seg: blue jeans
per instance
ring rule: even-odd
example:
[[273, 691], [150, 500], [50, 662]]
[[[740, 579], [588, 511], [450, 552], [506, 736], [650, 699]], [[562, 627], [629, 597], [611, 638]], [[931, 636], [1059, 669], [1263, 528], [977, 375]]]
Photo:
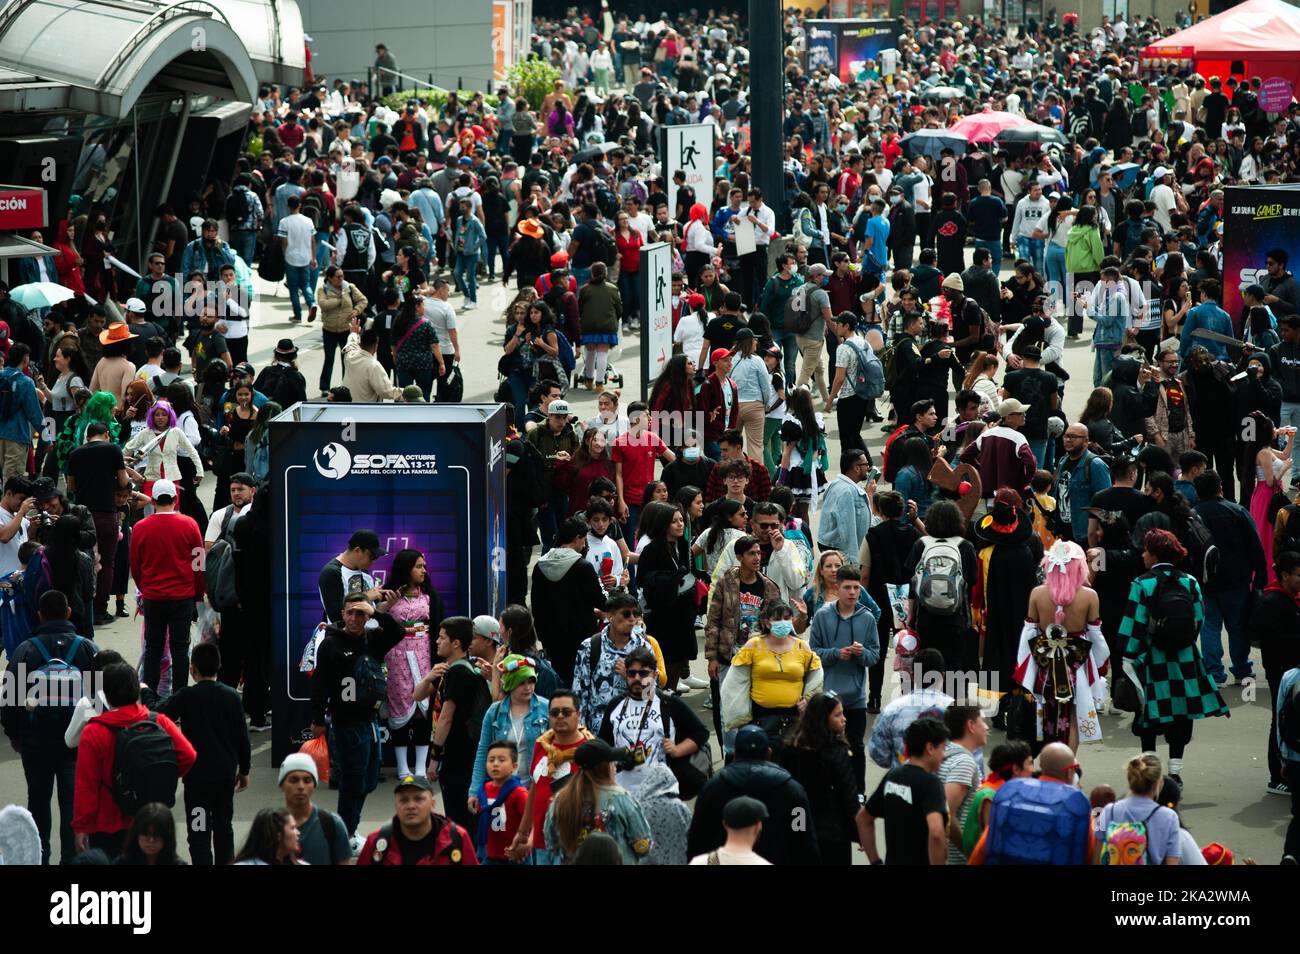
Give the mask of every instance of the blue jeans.
[[628, 503], [628, 517], [626, 522], [623, 527], [625, 539], [633, 539], [635, 547], [635, 534], [639, 519], [641, 505]]
[[399, 387], [404, 387], [414, 384], [419, 385], [425, 401], [430, 401], [435, 371], [431, 369], [418, 371], [409, 371], [395, 368], [396, 382]]
[[41, 840], [41, 864], [49, 864], [51, 851], [52, 808], [50, 803], [57, 791], [60, 819], [60, 862], [65, 863], [76, 854], [75, 837], [72, 826], [77, 750], [65, 748], [61, 739], [43, 741], [37, 738], [26, 738], [20, 755], [28, 790], [27, 807], [35, 822]]
[[525, 425], [525, 417], [527, 410], [527, 400], [530, 383], [528, 376], [523, 371], [511, 371], [507, 377], [507, 382], [511, 392], [515, 413], [515, 426], [521, 433]]
[[622, 302], [624, 323], [639, 319], [640, 296], [639, 271], [631, 273], [620, 271], [618, 279], [618, 285]]
[[591, 275], [591, 266], [583, 267], [571, 266], [570, 272], [574, 279], [579, 290], [590, 281]]
[[992, 257], [991, 265], [992, 269], [996, 272], [1000, 269], [1003, 256], [1000, 238], [991, 240], [974, 238], [974, 246], [977, 248], [983, 248], [989, 251]]
[[1222, 629], [1226, 627], [1231, 661], [1230, 673], [1240, 679], [1254, 674], [1250, 654], [1250, 643], [1247, 633], [1247, 624], [1249, 612], [1249, 592], [1245, 585], [1229, 589], [1203, 592], [1204, 619], [1200, 634], [1201, 653], [1208, 673], [1220, 684], [1224, 683]]
[[553, 493], [548, 500], [546, 507], [539, 509], [537, 513], [538, 527], [543, 555], [551, 549], [554, 544], [560, 523], [564, 522], [568, 508], [568, 495], [561, 493]]
[[310, 272], [310, 280], [313, 288], [318, 286], [321, 274], [331, 263], [333, 255], [333, 247], [330, 242], [329, 232], [321, 231], [316, 234], [314, 247], [315, 251]]
[[1046, 246], [1046, 254], [1045, 261], [1047, 281], [1058, 283], [1053, 297], [1063, 299], [1065, 295], [1066, 273], [1065, 263], [1066, 259], [1065, 248], [1049, 242]]
[[338, 812], [350, 836], [356, 834], [366, 797], [378, 787], [381, 748], [377, 721], [331, 727], [329, 744], [339, 778]]
[[1046, 239], [1035, 239], [1022, 236], [1018, 236], [1016, 240], [1018, 257], [1030, 260], [1033, 264], [1035, 270], [1041, 273], [1045, 272], [1044, 249]]
[[796, 364], [799, 353], [797, 336], [793, 332], [773, 330], [773, 338], [775, 343], [782, 348], [784, 365], [784, 378], [786, 382], [794, 382], [797, 377], [797, 371]]
[[1049, 466], [1046, 460], [1051, 437], [1040, 439], [1029, 439], [1028, 442], [1040, 469], [1048, 469]]
[[302, 316], [302, 311], [299, 299], [300, 292], [309, 307], [314, 307], [316, 303], [311, 276], [311, 267], [305, 266], [285, 265], [285, 277], [289, 288], [291, 304], [294, 318], [300, 320]]
[[251, 230], [233, 230], [230, 234], [230, 243], [246, 264], [252, 266], [256, 248], [256, 232]]
[[477, 298], [477, 280], [476, 273], [479, 257], [477, 253], [472, 254], [458, 253], [454, 268], [457, 284], [463, 291], [467, 302], [475, 302]]
[[[1293, 426], [1300, 427], [1300, 402], [1292, 402], [1282, 401], [1279, 426]], [[1292, 486], [1300, 485], [1300, 440], [1293, 442], [1292, 456], [1293, 466], [1289, 479]]]
[[1094, 357], [1093, 384], [1094, 388], [1102, 386], [1102, 381], [1112, 368], [1119, 349], [1118, 345], [1105, 346], [1094, 344]]

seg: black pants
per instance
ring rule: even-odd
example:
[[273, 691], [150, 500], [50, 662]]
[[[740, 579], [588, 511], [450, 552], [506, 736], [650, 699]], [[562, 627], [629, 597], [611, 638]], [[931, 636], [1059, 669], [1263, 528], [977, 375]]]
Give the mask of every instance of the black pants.
[[[529, 582], [529, 563], [533, 547], [519, 544], [506, 546], [506, 571], [507, 603], [526, 605]], [[514, 516], [506, 519], [516, 519]]]
[[878, 662], [870, 667], [868, 673], [868, 690], [870, 699], [881, 700], [888, 648], [892, 639], [893, 619], [892, 607], [886, 587], [882, 585], [878, 587], [872, 586], [868, 591], [881, 609], [881, 616], [877, 623], [877, 634], [880, 651]]
[[819, 837], [818, 842], [822, 866], [847, 866], [852, 864], [852, 842], [841, 840], [827, 840]]
[[1291, 819], [1285, 837], [1283, 854], [1300, 860], [1300, 762], [1285, 762], [1284, 775], [1291, 788]]
[[247, 361], [249, 341], [248, 336], [236, 338], [228, 338], [227, 341], [228, 348], [233, 362], [237, 364]]
[[218, 677], [222, 683], [237, 689], [242, 675], [244, 711], [257, 723], [263, 722], [270, 707], [269, 678], [270, 639], [269, 622], [262, 614], [246, 615], [240, 608], [222, 612], [220, 637], [221, 665]]
[[872, 456], [861, 433], [863, 423], [872, 410], [872, 402], [855, 395], [838, 398], [836, 405], [836, 415], [842, 452], [854, 448], [862, 450], [867, 456], [869, 465], [872, 461]]
[[75, 854], [75, 837], [72, 826], [77, 749], [67, 749], [61, 738], [49, 739], [25, 738], [21, 756], [28, 792], [27, 807], [35, 822], [41, 840], [41, 864], [48, 864], [51, 856], [52, 808], [51, 803], [57, 792], [60, 820], [60, 863], [67, 863]]
[[931, 236], [931, 225], [932, 213], [918, 211], [915, 216], [918, 237], [920, 241], [920, 247], [924, 249], [932, 247]]
[[866, 751], [867, 712], [865, 708], [844, 709], [846, 721], [846, 737], [851, 749], [851, 758], [855, 783], [860, 794], [865, 793]]
[[320, 387], [322, 392], [329, 390], [334, 364], [336, 351], [341, 352], [348, 339], [348, 332], [333, 332], [322, 329], [324, 348], [324, 361], [320, 379]]
[[1143, 751], [1151, 752], [1156, 750], [1157, 738], [1163, 736], [1169, 747], [1169, 759], [1182, 759], [1187, 744], [1191, 741], [1194, 721], [1187, 718], [1178, 718], [1171, 722], [1147, 728], [1136, 727], [1136, 719], [1133, 732], [1139, 736]]
[[767, 279], [767, 265], [768, 247], [762, 244], [753, 252], [739, 257], [740, 282], [738, 291], [742, 295], [747, 309], [752, 310], [755, 302], [761, 293], [762, 287]]
[[1223, 495], [1225, 499], [1231, 500], [1235, 499], [1235, 478], [1236, 464], [1231, 433], [1224, 438], [1215, 439], [1208, 435], [1213, 432], [1208, 429], [1203, 431], [1198, 428], [1197, 449], [1206, 455], [1212, 468], [1220, 475], [1223, 485]]
[[159, 685], [162, 655], [165, 646], [170, 645], [171, 661], [172, 693], [188, 686], [190, 628], [194, 610], [194, 600], [164, 600], [144, 599], [143, 604], [145, 635], [144, 669], [143, 682], [156, 691]]
[[233, 781], [222, 784], [184, 784], [185, 820], [191, 865], [230, 865], [234, 855], [233, 813], [234, 803]]
[[443, 797], [445, 815], [470, 832], [476, 831], [477, 820], [470, 812], [468, 806], [469, 785], [471, 777], [470, 766], [449, 767], [445, 763], [439, 771], [438, 779]]

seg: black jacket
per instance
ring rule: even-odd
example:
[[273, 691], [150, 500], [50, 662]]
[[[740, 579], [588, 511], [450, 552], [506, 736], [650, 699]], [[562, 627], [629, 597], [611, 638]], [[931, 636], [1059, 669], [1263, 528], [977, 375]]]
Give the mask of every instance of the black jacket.
[[1240, 589], [1244, 587], [1263, 588], [1268, 582], [1266, 556], [1253, 519], [1248, 511], [1236, 503], [1220, 498], [1199, 501], [1193, 509], [1206, 526], [1219, 553], [1219, 567], [1212, 580], [1207, 580], [1204, 589], [1211, 592]]
[[539, 639], [551, 660], [572, 660], [580, 643], [600, 629], [594, 611], [605, 606], [605, 594], [595, 568], [586, 560], [579, 558], [555, 581], [548, 577], [541, 561], [533, 568], [530, 603]]
[[766, 760], [738, 759], [708, 781], [698, 795], [688, 837], [688, 856], [692, 857], [712, 851], [725, 843], [725, 832], [722, 822], [723, 809], [733, 799], [743, 795], [753, 797], [765, 805], [770, 816], [753, 850], [773, 864], [798, 865], [816, 865], [821, 862], [815, 826], [809, 824], [802, 829], [788, 822], [800, 814], [807, 818], [812, 812], [806, 789], [785, 769]]
[[185, 736], [195, 748], [197, 760], [185, 779], [186, 786], [221, 785], [233, 786], [236, 776], [249, 774], [251, 753], [249, 732], [245, 722], [241, 698], [236, 690], [215, 680], [203, 680], [186, 687], [168, 697], [158, 710], [179, 723]]
[[1248, 630], [1249, 639], [1260, 644], [1265, 674], [1272, 690], [1283, 673], [1300, 666], [1300, 604], [1280, 587], [1271, 586], [1260, 595], [1250, 616]]
[[[18, 645], [8, 663], [6, 674], [7, 690], [0, 693], [3, 706], [0, 710], [0, 722], [6, 735], [14, 742], [19, 742], [27, 725], [25, 702], [32, 674], [46, 662], [35, 643], [41, 641], [54, 659], [61, 659], [85, 672], [91, 671], [94, 656], [99, 652], [99, 647], [89, 638], [84, 639], [74, 659], [67, 659], [67, 653], [78, 632], [71, 619], [38, 624], [31, 632], [31, 637]], [[66, 724], [50, 744], [62, 744], [62, 734]], [[23, 684], [18, 681], [19, 667], [28, 675]]]
[[788, 746], [783, 750], [781, 762], [804, 788], [811, 803], [813, 824], [820, 844], [856, 840], [855, 817], [861, 805], [854, 778], [849, 747], [841, 742], [816, 751], [811, 749]]
[[386, 613], [378, 612], [373, 616], [380, 626], [365, 630], [360, 637], [354, 638], [340, 627], [329, 626], [317, 652], [317, 667], [312, 677], [312, 723], [324, 726], [326, 713], [330, 713], [334, 725], [353, 725], [370, 722], [375, 718], [376, 707], [356, 700], [354, 691], [345, 693], [345, 679], [352, 680], [358, 653], [365, 652], [382, 663], [387, 653], [405, 636], [405, 629]]
[[1282, 341], [1267, 351], [1275, 378], [1282, 386], [1282, 400], [1290, 402], [1300, 402], [1300, 343], [1293, 344]]
[[1135, 358], [1123, 357], [1115, 361], [1111, 375], [1111, 388], [1114, 400], [1109, 418], [1122, 436], [1127, 437], [1145, 433], [1145, 420], [1155, 415], [1160, 385], [1153, 379], [1148, 381], [1144, 387], [1138, 388], [1137, 379], [1142, 362]]

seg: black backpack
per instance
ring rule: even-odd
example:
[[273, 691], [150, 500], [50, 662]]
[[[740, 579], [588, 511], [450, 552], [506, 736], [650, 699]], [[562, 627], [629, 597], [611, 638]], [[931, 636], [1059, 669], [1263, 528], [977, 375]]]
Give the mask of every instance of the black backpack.
[[359, 652], [353, 666], [352, 676], [356, 696], [355, 701], [359, 704], [377, 709], [387, 696], [387, 675], [382, 661], [376, 659], [364, 650]]
[[1195, 600], [1192, 593], [1181, 581], [1181, 573], [1172, 569], [1160, 572], [1149, 610], [1149, 633], [1152, 644], [1166, 654], [1174, 654], [1194, 644], [1198, 635], [1198, 627], [1195, 616]]
[[115, 735], [115, 748], [112, 779], [112, 796], [124, 814], [131, 816], [143, 805], [156, 802], [170, 807], [174, 805], [176, 788], [180, 776], [175, 746], [171, 737], [158, 722], [156, 713], [149, 713], [146, 718], [129, 725], [120, 727], [108, 726]]
[[616, 218], [621, 206], [617, 195], [606, 186], [600, 184], [596, 191], [596, 203], [601, 215], [612, 221]]
[[1181, 541], [1188, 552], [1187, 562], [1191, 573], [1202, 586], [1212, 580], [1219, 570], [1220, 556], [1218, 549], [1208, 528], [1197, 513], [1192, 513], [1188, 520], [1185, 536]]
[[240, 227], [250, 214], [251, 210], [251, 205], [248, 192], [244, 189], [232, 189], [225, 201], [224, 212], [229, 228], [234, 229]]
[[602, 227], [593, 225], [594, 239], [594, 250], [593, 255], [594, 259], [603, 263], [611, 268], [618, 259], [618, 250], [614, 238]]
[[309, 192], [302, 195], [301, 205], [299, 212], [311, 219], [318, 230], [324, 228], [329, 224], [328, 207], [319, 194]]

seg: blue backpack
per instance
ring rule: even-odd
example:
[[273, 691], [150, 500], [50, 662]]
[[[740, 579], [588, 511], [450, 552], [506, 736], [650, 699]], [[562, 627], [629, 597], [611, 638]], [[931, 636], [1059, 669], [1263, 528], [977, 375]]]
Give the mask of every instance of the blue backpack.
[[1084, 865], [1091, 819], [1091, 808], [1088, 798], [1076, 788], [1058, 782], [1027, 778], [1015, 778], [1005, 783], [993, 799], [989, 817], [985, 864], [1056, 865]]
[[868, 400], [879, 398], [885, 391], [885, 371], [878, 356], [868, 347], [865, 352], [851, 338], [842, 343], [854, 353], [856, 360], [856, 371], [851, 382], [855, 396]]
[[65, 659], [54, 657], [42, 638], [36, 637], [30, 641], [42, 658], [42, 662], [31, 675], [26, 699], [36, 702], [27, 708], [27, 731], [42, 737], [63, 733], [70, 721], [77, 702], [83, 696], [83, 672], [74, 662], [85, 640], [80, 636], [75, 636], [68, 648]]
[[558, 352], [558, 360], [566, 373], [572, 373], [576, 367], [576, 359], [573, 347], [565, 334], [557, 328], [556, 333]]

